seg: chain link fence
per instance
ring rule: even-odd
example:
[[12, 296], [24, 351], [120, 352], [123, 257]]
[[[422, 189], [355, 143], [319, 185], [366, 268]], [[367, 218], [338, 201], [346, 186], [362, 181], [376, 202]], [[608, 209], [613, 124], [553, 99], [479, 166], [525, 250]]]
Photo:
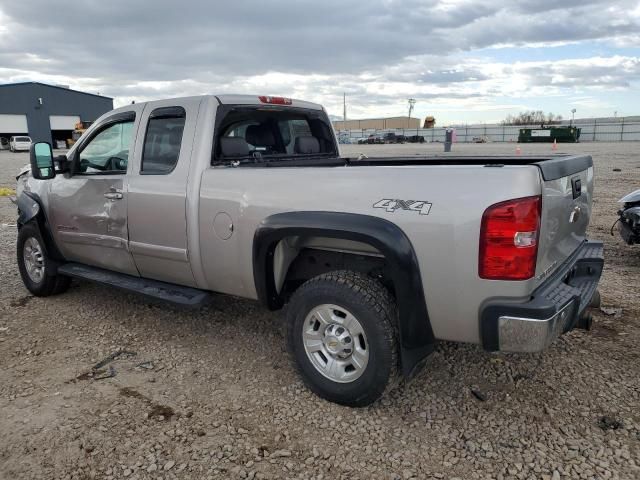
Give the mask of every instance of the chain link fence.
[[[574, 125], [581, 129], [580, 142], [593, 142], [640, 141], [640, 122], [626, 122], [622, 121], [608, 122], [579, 123]], [[540, 125], [518, 126], [494, 125], [469, 125], [452, 127], [455, 131], [455, 141], [459, 143], [490, 142], [517, 142], [520, 129], [525, 128], [539, 129]], [[383, 135], [390, 132], [407, 137], [418, 136], [423, 137], [425, 142], [444, 142], [447, 128], [440, 127], [429, 129], [397, 129], [375, 130], [371, 129], [338, 131], [338, 135], [341, 143], [357, 143], [367, 138], [371, 135]]]

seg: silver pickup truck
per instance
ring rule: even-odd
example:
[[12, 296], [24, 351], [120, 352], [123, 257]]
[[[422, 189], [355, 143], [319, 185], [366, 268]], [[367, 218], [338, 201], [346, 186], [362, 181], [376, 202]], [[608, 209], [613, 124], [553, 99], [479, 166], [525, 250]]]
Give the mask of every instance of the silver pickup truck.
[[287, 344], [298, 370], [309, 388], [327, 400], [353, 406], [370, 405], [402, 377], [412, 377], [439, 340], [476, 343], [491, 351], [533, 352], [544, 349], [558, 336], [575, 327], [588, 328], [590, 320], [587, 310], [603, 269], [603, 244], [585, 239], [593, 194], [593, 168], [590, 156], [502, 157], [418, 156], [407, 158], [341, 158], [328, 116], [320, 105], [281, 97], [222, 95], [175, 99], [128, 105], [106, 114], [93, 124], [66, 155], [53, 158], [49, 143], [35, 143], [31, 149], [31, 170], [18, 177], [18, 264], [25, 286], [36, 296], [63, 293], [72, 277], [99, 282], [183, 305], [200, 306], [213, 292], [260, 300], [270, 310], [286, 308]]

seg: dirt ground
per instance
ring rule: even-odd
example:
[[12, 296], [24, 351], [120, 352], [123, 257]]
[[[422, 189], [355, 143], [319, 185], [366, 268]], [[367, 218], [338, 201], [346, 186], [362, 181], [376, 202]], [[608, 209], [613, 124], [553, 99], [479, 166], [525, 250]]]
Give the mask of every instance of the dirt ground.
[[[572, 331], [539, 355], [490, 354], [473, 345], [440, 344], [423, 371], [411, 382], [401, 386], [380, 402], [366, 409], [351, 409], [327, 403], [307, 391], [292, 369], [284, 349], [280, 312], [269, 313], [253, 302], [220, 296], [206, 310], [190, 311], [150, 303], [144, 298], [79, 281], [65, 294], [44, 299], [32, 297], [21, 283], [15, 261], [15, 208], [6, 197], [0, 197], [0, 479], [330, 478], [334, 479], [407, 478], [640, 479], [640, 246], [630, 247], [608, 232], [616, 217], [617, 199], [640, 186], [640, 143], [586, 143], [559, 146], [561, 151], [591, 153], [595, 162], [596, 191], [590, 238], [605, 241], [606, 266], [600, 287], [605, 312], [596, 310], [592, 332]], [[442, 144], [386, 146], [344, 146], [343, 153], [363, 152], [369, 155], [441, 152]], [[0, 153], [0, 187], [14, 187], [17, 169], [28, 162], [27, 154]], [[454, 145], [457, 153], [515, 153], [514, 144]], [[522, 154], [550, 152], [550, 145], [524, 145]], [[98, 362], [104, 363], [94, 376], [86, 374]]]

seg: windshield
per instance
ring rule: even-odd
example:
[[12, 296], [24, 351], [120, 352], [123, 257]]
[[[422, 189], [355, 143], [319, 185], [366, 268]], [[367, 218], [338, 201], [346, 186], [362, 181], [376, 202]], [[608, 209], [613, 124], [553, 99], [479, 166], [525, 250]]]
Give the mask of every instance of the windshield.
[[222, 120], [218, 123], [214, 163], [249, 158], [256, 160], [273, 158], [331, 156], [337, 156], [337, 151], [332, 131], [328, 120], [324, 111], [296, 108], [280, 108], [257, 106], [222, 106], [219, 110]]

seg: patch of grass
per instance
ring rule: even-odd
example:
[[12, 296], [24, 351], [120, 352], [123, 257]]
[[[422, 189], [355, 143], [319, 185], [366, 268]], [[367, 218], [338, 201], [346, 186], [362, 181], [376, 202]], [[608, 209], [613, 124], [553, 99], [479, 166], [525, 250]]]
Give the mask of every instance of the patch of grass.
[[16, 192], [13, 189], [4, 187], [0, 187], [0, 197], [10, 196], [15, 195]]

